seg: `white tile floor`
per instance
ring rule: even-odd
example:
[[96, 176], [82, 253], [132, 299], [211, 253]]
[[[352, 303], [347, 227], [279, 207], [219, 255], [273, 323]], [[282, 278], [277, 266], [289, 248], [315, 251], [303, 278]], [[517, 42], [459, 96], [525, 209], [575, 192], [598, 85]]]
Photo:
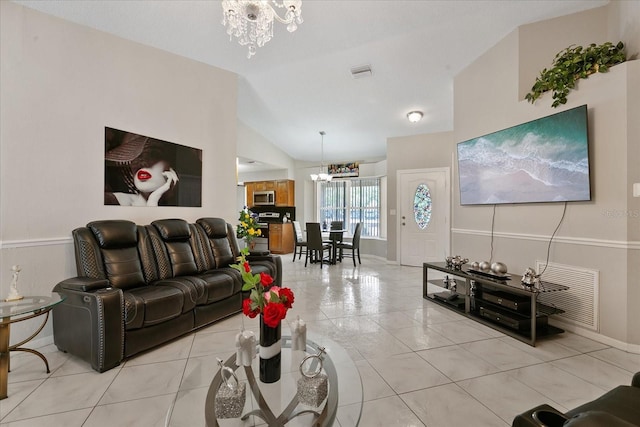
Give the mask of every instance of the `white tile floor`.
[[[316, 265], [306, 267], [288, 255], [283, 257], [285, 285], [294, 290], [296, 299], [289, 318], [299, 315], [307, 321], [309, 330], [328, 336], [346, 349], [359, 370], [364, 390], [364, 401], [360, 426], [432, 426], [508, 426], [515, 415], [535, 405], [547, 403], [563, 411], [593, 399], [618, 384], [629, 384], [633, 373], [640, 370], [640, 355], [627, 353], [570, 333], [543, 340], [534, 348], [426, 301], [421, 296], [422, 269], [387, 265], [379, 259], [365, 258], [361, 266], [353, 268], [350, 260], [336, 266], [320, 268]], [[48, 357], [52, 373], [47, 375], [39, 358], [26, 354], [11, 356], [12, 371], [9, 375], [9, 398], [0, 402], [0, 426], [165, 426], [165, 419], [177, 396], [183, 404], [174, 407], [169, 425], [191, 427], [204, 425], [204, 402], [208, 386], [216, 371], [216, 357], [226, 358], [234, 349], [234, 339], [243, 318], [237, 315], [132, 359], [101, 375], [92, 371], [88, 364], [57, 351], [53, 345], [41, 349]], [[340, 408], [337, 419], [345, 424], [357, 416], [357, 404]], [[257, 326], [246, 320], [248, 329]]]

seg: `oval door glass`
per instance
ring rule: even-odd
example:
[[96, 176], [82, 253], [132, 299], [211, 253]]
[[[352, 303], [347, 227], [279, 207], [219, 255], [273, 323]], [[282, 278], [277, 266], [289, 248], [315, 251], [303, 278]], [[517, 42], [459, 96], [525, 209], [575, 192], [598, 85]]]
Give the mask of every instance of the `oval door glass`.
[[432, 201], [429, 187], [425, 184], [418, 184], [414, 197], [414, 218], [418, 227], [423, 230], [427, 227], [430, 221], [432, 210]]

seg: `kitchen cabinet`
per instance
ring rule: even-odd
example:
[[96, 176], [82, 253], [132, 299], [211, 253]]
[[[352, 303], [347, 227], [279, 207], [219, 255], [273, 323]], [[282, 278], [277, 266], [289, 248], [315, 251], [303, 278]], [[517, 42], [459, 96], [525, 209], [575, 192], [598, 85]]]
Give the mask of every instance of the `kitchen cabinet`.
[[278, 180], [276, 181], [263, 181], [245, 182], [246, 204], [248, 208], [254, 207], [253, 197], [254, 192], [263, 191], [275, 191], [275, 206], [282, 207], [291, 207], [295, 206], [295, 180]]
[[295, 245], [293, 233], [293, 225], [290, 221], [286, 223], [273, 223], [269, 224], [269, 250], [275, 254], [283, 254], [292, 253]]
[[254, 182], [255, 186], [255, 191], [275, 191], [275, 182], [273, 181], [256, 181], [258, 182]]
[[253, 201], [253, 195], [256, 190], [255, 189], [255, 183], [253, 182], [246, 182], [245, 185], [246, 202], [245, 204], [248, 208], [252, 208], [254, 206]]
[[275, 182], [275, 206], [290, 207], [295, 206], [295, 181], [291, 180], [279, 180]]

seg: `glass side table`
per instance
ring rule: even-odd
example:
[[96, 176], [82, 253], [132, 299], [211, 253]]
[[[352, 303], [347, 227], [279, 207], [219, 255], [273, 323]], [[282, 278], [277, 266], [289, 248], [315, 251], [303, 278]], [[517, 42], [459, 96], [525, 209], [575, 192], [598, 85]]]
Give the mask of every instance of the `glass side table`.
[[[49, 313], [53, 307], [65, 299], [58, 294], [54, 293], [50, 296], [27, 296], [19, 300], [7, 302], [5, 300], [0, 301], [0, 399], [7, 399], [8, 379], [8, 374], [10, 367], [10, 351], [22, 351], [37, 355], [42, 359], [45, 364], [47, 373], [50, 373], [48, 362], [45, 356], [36, 350], [20, 347], [33, 339], [44, 327], [49, 317]], [[10, 346], [10, 324], [34, 318], [45, 314], [43, 322], [33, 334], [20, 342]]]

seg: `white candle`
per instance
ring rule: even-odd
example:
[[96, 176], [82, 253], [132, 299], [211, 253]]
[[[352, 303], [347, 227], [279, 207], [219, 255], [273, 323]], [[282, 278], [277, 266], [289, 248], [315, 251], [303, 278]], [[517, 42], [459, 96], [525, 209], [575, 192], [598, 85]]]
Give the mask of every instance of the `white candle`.
[[250, 331], [241, 330], [236, 336], [236, 364], [239, 366], [251, 366], [252, 362], [256, 355], [256, 338], [254, 333]]
[[305, 322], [298, 316], [296, 317], [298, 318], [291, 323], [291, 349], [305, 351], [306, 349], [306, 331], [307, 331]]

